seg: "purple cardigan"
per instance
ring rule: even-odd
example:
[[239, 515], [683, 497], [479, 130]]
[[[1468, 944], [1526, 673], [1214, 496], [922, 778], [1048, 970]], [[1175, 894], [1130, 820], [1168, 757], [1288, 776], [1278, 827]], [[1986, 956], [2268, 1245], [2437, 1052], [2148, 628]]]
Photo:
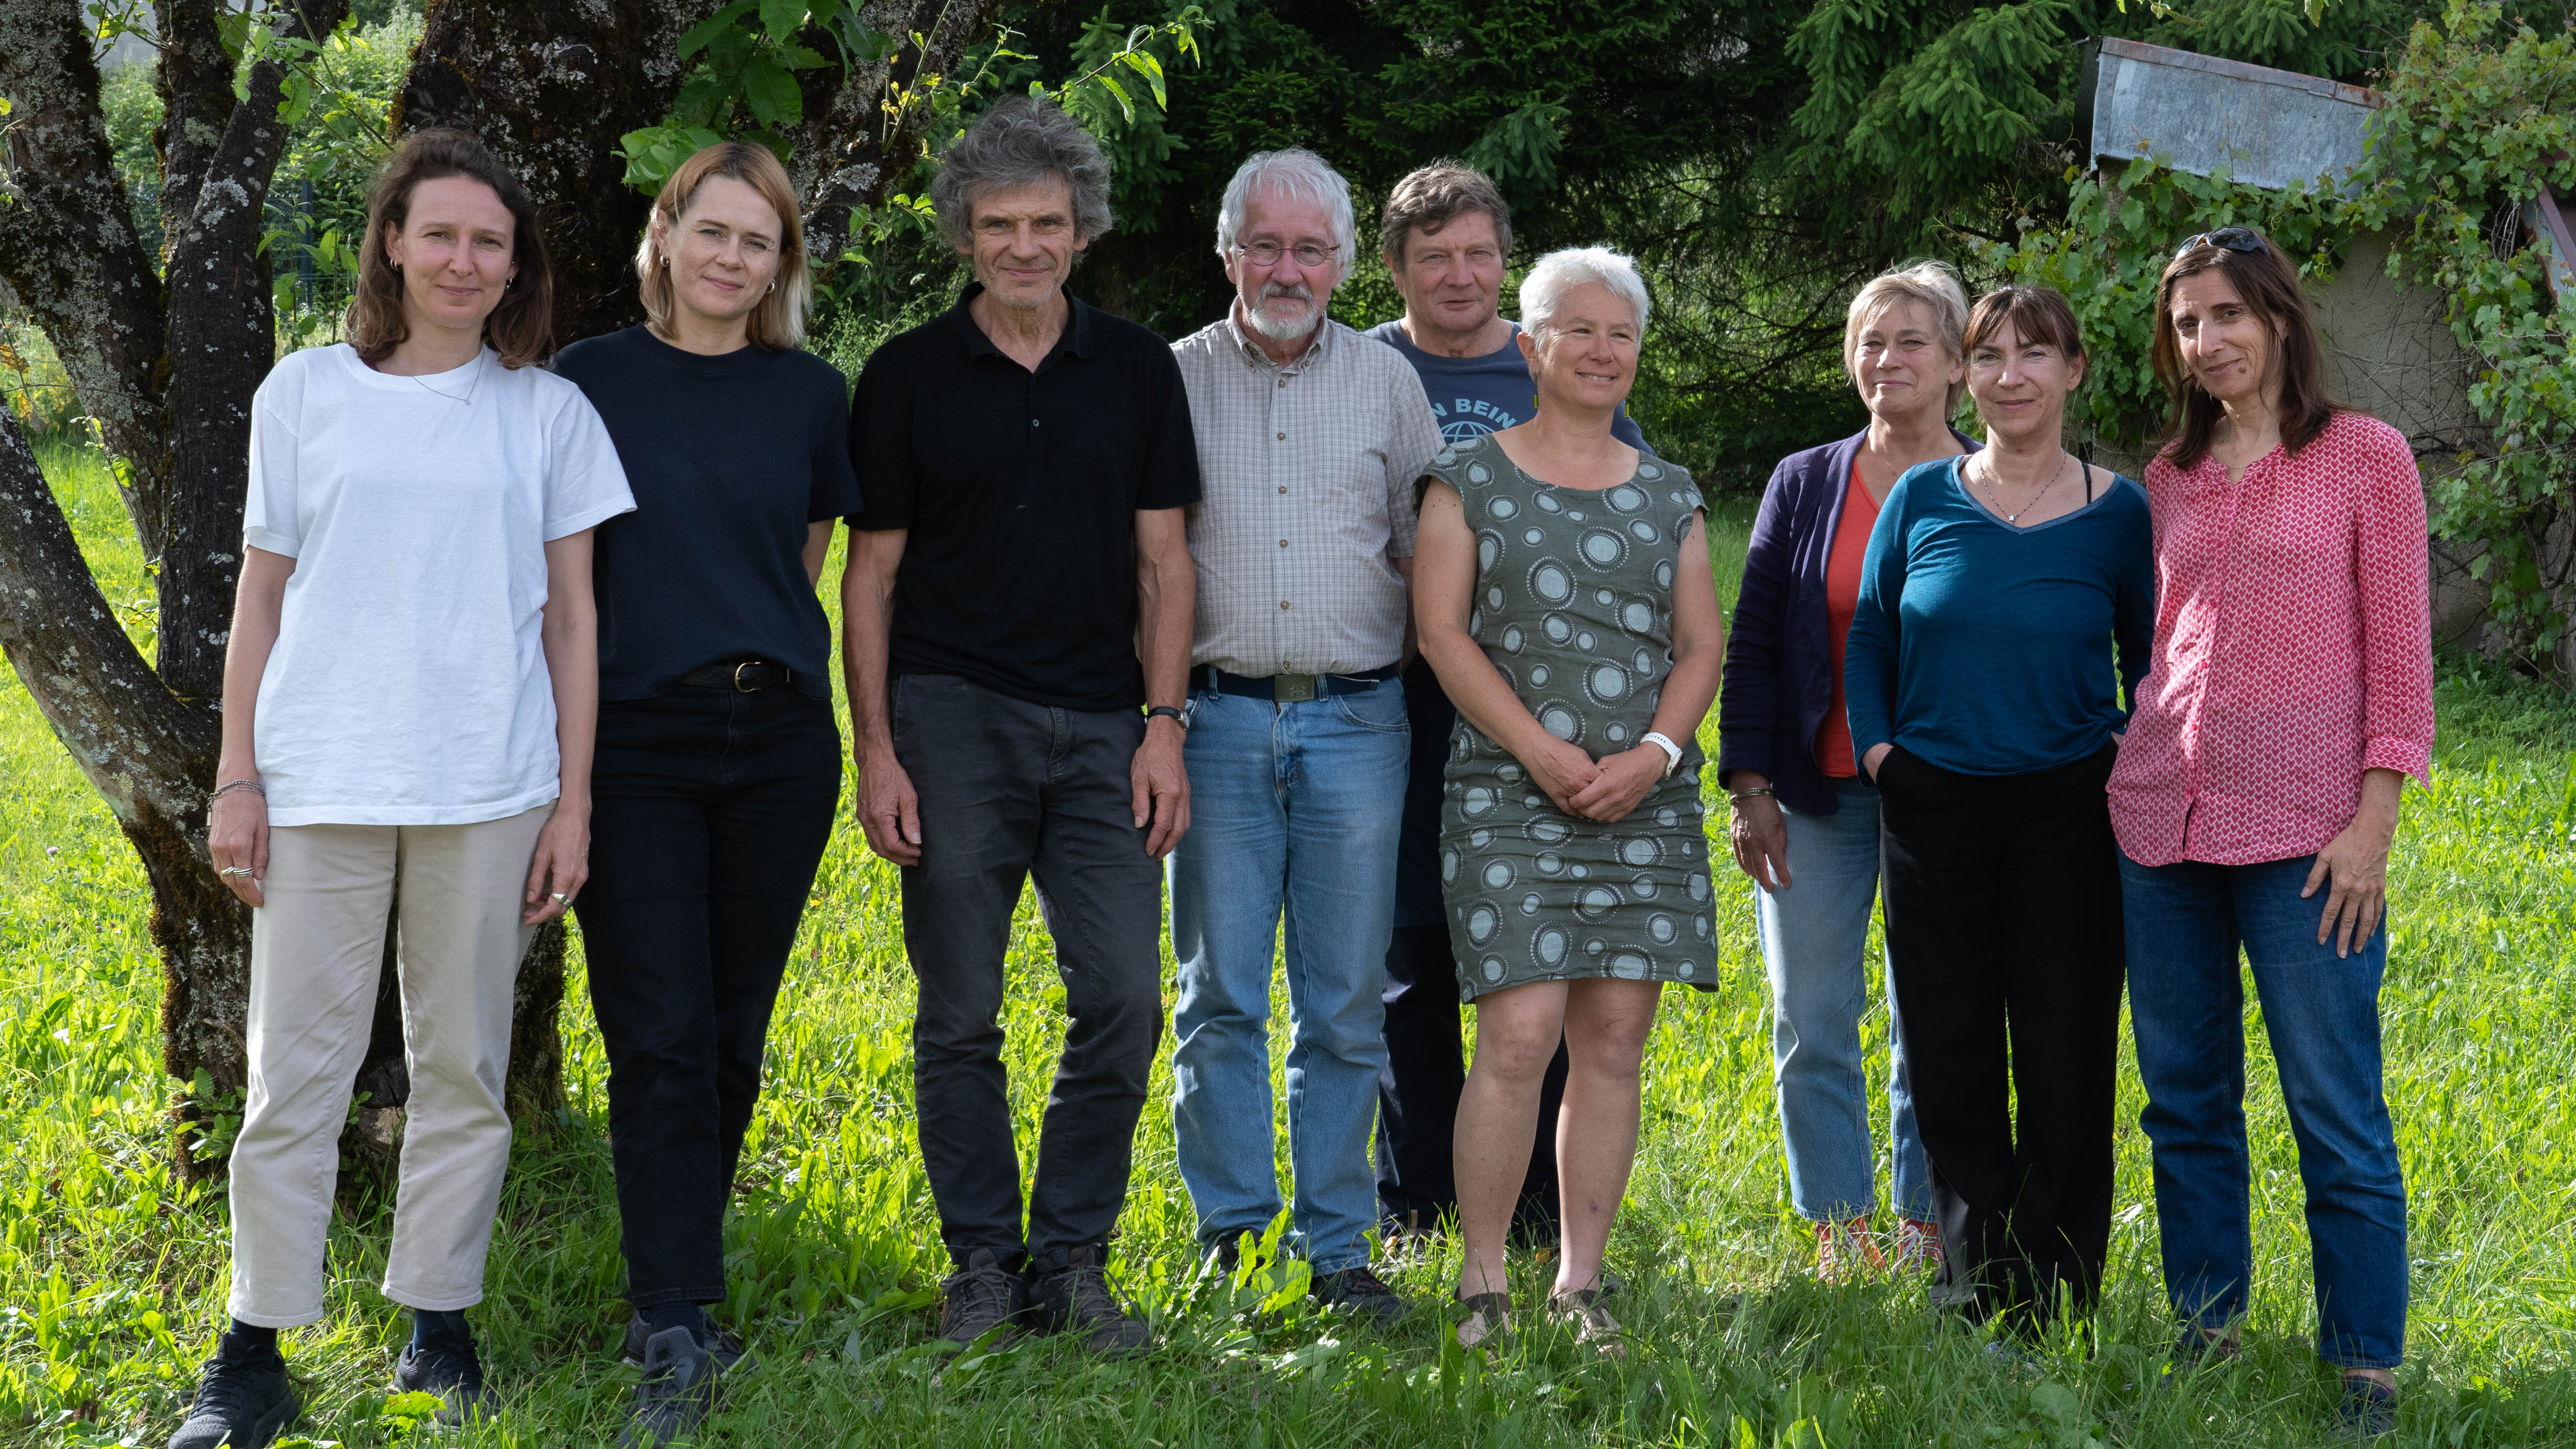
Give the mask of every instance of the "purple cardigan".
[[[1739, 769], [1769, 777], [1781, 803], [1811, 817], [1837, 813], [1840, 804], [1813, 756], [1813, 742], [1830, 706], [1833, 680], [1825, 575], [1857, 452], [1868, 437], [1864, 433], [1790, 455], [1776, 465], [1754, 523], [1725, 659], [1720, 704], [1719, 779]], [[1980, 444], [1953, 429], [1953, 435], [1970, 452]]]

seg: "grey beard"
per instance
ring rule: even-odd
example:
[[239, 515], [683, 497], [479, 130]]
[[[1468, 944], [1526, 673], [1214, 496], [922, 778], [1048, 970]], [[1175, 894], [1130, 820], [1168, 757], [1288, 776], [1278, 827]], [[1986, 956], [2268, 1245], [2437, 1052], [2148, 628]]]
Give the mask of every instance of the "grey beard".
[[1295, 321], [1281, 321], [1270, 316], [1257, 304], [1244, 310], [1246, 319], [1253, 330], [1269, 340], [1280, 342], [1290, 342], [1309, 335], [1319, 326], [1323, 315], [1321, 306], [1309, 295], [1307, 299], [1309, 309], [1305, 317]]

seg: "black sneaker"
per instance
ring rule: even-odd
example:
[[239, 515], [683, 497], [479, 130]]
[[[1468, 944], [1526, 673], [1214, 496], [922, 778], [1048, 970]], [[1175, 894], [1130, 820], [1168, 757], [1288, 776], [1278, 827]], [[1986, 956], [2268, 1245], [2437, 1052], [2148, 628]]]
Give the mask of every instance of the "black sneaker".
[[998, 1326], [1015, 1323], [1028, 1303], [1028, 1287], [1021, 1276], [999, 1268], [997, 1256], [989, 1248], [972, 1250], [966, 1265], [941, 1283], [946, 1302], [939, 1338], [941, 1353], [958, 1353]]
[[2356, 1375], [2343, 1377], [2337, 1412], [2337, 1439], [2347, 1441], [2374, 1439], [2392, 1432], [2395, 1427], [2397, 1396], [2393, 1389], [2372, 1379]]
[[643, 1358], [644, 1378], [635, 1388], [628, 1419], [619, 1439], [620, 1449], [656, 1449], [696, 1430], [715, 1407], [717, 1368], [715, 1360], [686, 1327], [672, 1327], [648, 1338]]
[[1382, 1324], [1400, 1319], [1410, 1312], [1413, 1305], [1375, 1275], [1370, 1266], [1362, 1265], [1348, 1269], [1314, 1274], [1310, 1280], [1309, 1297], [1326, 1308], [1341, 1307], [1360, 1317]]
[[1083, 1346], [1097, 1353], [1122, 1353], [1142, 1350], [1151, 1342], [1146, 1324], [1128, 1314], [1107, 1287], [1104, 1268], [1094, 1247], [1074, 1248], [1063, 1268], [1036, 1274], [1028, 1295], [1029, 1310], [1043, 1332], [1079, 1335]]
[[497, 1414], [497, 1403], [485, 1387], [477, 1353], [469, 1339], [461, 1343], [436, 1342], [424, 1347], [418, 1343], [406, 1345], [397, 1362], [394, 1378], [398, 1391], [432, 1393], [442, 1400], [435, 1422], [448, 1427], [462, 1426], [472, 1419]]
[[204, 1364], [200, 1385], [187, 1418], [170, 1440], [168, 1449], [213, 1449], [228, 1444], [234, 1449], [265, 1449], [295, 1418], [301, 1407], [291, 1388], [284, 1360], [273, 1350], [243, 1351], [227, 1332], [217, 1354]]
[[[748, 1352], [740, 1336], [707, 1320], [705, 1334], [700, 1336], [700, 1342], [713, 1360], [720, 1375], [756, 1369], [759, 1361]], [[642, 1367], [652, 1331], [645, 1315], [639, 1311], [630, 1316], [621, 1348], [620, 1361], [630, 1366]]]

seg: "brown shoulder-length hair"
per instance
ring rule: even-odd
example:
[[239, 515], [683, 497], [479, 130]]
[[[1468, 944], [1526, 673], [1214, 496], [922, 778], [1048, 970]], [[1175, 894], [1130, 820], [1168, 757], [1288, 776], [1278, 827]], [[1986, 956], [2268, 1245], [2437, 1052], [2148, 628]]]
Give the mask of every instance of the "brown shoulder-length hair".
[[655, 331], [668, 336], [676, 291], [669, 271], [670, 237], [705, 181], [718, 175], [750, 185], [773, 209], [781, 220], [779, 269], [770, 290], [751, 313], [747, 325], [748, 341], [770, 352], [797, 347], [803, 339], [811, 306], [812, 282], [793, 184], [774, 154], [762, 146], [739, 142], [723, 142], [700, 149], [675, 170], [658, 193], [636, 257], [641, 299]]
[[2325, 382], [2323, 348], [2309, 302], [2294, 266], [2268, 239], [2255, 232], [2260, 250], [2236, 250], [2201, 239], [2178, 254], [2163, 270], [2156, 292], [2152, 366], [2170, 399], [2166, 441], [2160, 452], [2178, 468], [2189, 470], [2209, 454], [2216, 426], [2224, 414], [2219, 401], [2200, 387], [2183, 358], [2171, 319], [2172, 290], [2184, 278], [2215, 270], [2275, 333], [2282, 388], [2279, 406], [2279, 428], [2284, 449], [2293, 456], [2322, 433], [2338, 411], [2349, 410], [2330, 396]]
[[402, 310], [404, 282], [385, 249], [388, 230], [406, 227], [412, 193], [424, 181], [465, 176], [489, 186], [512, 216], [515, 275], [499, 304], [486, 318], [483, 337], [498, 351], [505, 368], [521, 368], [539, 360], [553, 351], [551, 275], [534, 204], [518, 181], [474, 135], [455, 129], [430, 127], [410, 135], [378, 173], [370, 189], [358, 280], [347, 313], [345, 329], [349, 344], [370, 364], [381, 361], [409, 337]]

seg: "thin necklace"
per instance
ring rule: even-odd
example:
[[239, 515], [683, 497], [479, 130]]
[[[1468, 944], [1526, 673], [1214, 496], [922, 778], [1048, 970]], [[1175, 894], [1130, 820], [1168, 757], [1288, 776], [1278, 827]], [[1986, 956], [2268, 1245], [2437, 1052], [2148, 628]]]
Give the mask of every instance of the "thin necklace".
[[407, 375], [420, 387], [436, 396], [471, 407], [473, 395], [479, 387], [479, 381], [484, 371], [484, 354], [479, 348], [474, 363], [470, 365], [474, 372], [464, 396], [450, 394], [429, 385], [418, 375]]
[[[2073, 462], [2072, 455], [2062, 455], [2065, 460], [2054, 475], [2023, 503], [2020, 509], [2009, 513], [2002, 512], [1999, 475], [1994, 475], [1987, 484], [1987, 490], [1995, 499], [1993, 508], [2009, 526], [2016, 524], [2018, 518], [2033, 507], [2054, 488], [2055, 484], [2063, 478], [2067, 465]], [[1989, 463], [1988, 473], [1992, 474], [1992, 467]]]

